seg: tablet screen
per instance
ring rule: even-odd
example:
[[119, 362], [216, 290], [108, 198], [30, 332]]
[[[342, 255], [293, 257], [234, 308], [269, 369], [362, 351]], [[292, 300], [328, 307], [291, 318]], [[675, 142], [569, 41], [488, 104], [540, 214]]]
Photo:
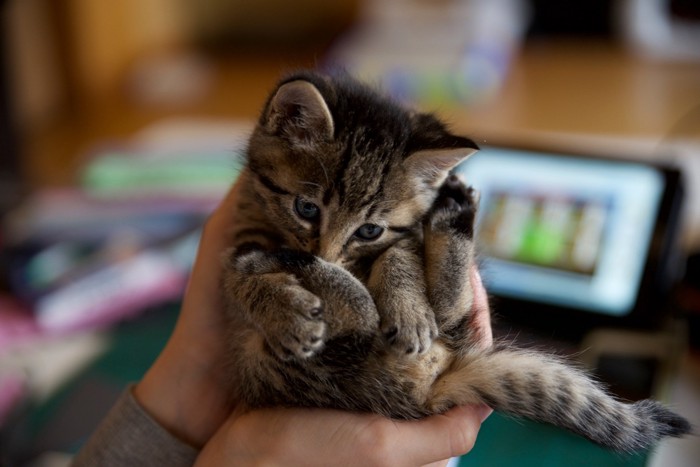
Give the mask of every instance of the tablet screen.
[[480, 191], [481, 201], [477, 224], [477, 240], [483, 261], [482, 273], [487, 286], [492, 293], [506, 297], [569, 307], [615, 316], [623, 316], [631, 312], [636, 302], [664, 189], [664, 177], [654, 168], [640, 163], [569, 157], [522, 150], [486, 147], [470, 158], [457, 169], [466, 182]]

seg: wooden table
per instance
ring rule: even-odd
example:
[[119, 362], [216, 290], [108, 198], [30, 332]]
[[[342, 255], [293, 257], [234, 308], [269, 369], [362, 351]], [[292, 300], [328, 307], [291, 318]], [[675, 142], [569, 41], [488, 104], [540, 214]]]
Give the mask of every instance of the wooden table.
[[[516, 59], [500, 94], [492, 101], [482, 107], [459, 113], [462, 118], [460, 124], [479, 130], [498, 133], [540, 131], [628, 137], [663, 138], [673, 135], [700, 137], [700, 64], [654, 62], [630, 55], [618, 46], [599, 42], [544, 42], [528, 44]], [[694, 125], [682, 120], [694, 109]]]

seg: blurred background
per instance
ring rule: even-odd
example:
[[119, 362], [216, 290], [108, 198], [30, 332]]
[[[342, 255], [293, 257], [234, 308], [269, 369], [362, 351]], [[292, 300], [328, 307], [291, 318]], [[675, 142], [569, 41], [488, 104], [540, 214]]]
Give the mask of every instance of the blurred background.
[[[643, 332], [656, 346], [670, 335], [676, 350], [650, 393], [680, 407], [700, 424], [700, 357], [698, 353], [700, 306], [700, 113], [700, 6], [694, 0], [592, 0], [580, 3], [548, 0], [170, 0], [2, 0], [0, 47], [0, 425], [0, 465], [65, 466], [128, 382], [138, 380], [159, 352], [172, 328], [202, 223], [237, 175], [245, 140], [268, 93], [283, 73], [302, 67], [346, 70], [410, 104], [441, 114], [457, 130], [486, 145], [542, 146], [557, 151], [594, 154], [672, 166], [683, 174], [685, 192], [680, 233], [676, 241], [681, 256], [673, 275], [667, 324]], [[543, 448], [550, 451], [551, 465], [699, 465], [697, 440], [671, 442], [652, 452], [629, 457], [610, 455], [555, 430], [496, 418], [488, 422], [470, 462], [496, 465], [488, 450], [505, 436], [519, 440], [509, 454], [513, 465], [539, 465]]]

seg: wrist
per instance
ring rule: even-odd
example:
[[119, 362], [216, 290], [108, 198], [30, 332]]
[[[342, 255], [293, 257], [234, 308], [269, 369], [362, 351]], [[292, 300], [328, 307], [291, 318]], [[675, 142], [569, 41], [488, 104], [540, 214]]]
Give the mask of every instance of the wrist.
[[162, 427], [181, 440], [200, 449], [223, 423], [231, 409], [222, 382], [218, 381], [218, 372], [209, 365], [205, 365], [191, 358], [186, 358], [169, 344], [134, 389], [134, 396], [140, 404]]

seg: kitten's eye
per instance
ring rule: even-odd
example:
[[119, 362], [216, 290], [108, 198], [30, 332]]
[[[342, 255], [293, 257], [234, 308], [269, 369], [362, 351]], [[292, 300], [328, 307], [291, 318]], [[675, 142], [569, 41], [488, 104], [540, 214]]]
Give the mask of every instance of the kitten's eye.
[[314, 220], [318, 218], [320, 213], [319, 207], [313, 203], [304, 199], [298, 196], [295, 201], [295, 209], [298, 215], [304, 219], [309, 220]]
[[379, 237], [383, 233], [384, 229], [378, 225], [372, 224], [364, 224], [355, 232], [355, 236], [356, 236], [364, 240], [373, 240]]

